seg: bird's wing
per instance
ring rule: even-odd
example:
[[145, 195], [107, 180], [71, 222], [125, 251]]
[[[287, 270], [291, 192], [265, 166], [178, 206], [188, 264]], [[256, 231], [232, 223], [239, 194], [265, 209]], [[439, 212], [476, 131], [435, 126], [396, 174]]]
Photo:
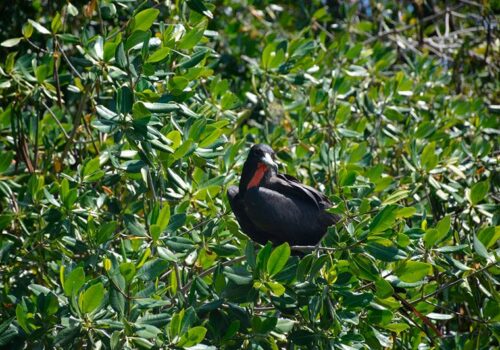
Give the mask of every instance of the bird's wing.
[[317, 243], [325, 233], [332, 220], [329, 220], [329, 214], [321, 210], [319, 210], [313, 200], [309, 198], [307, 194], [299, 192], [306, 200], [293, 195], [288, 187], [284, 190], [274, 185], [275, 189], [260, 186], [249, 189], [244, 196], [245, 211], [252, 223], [265, 232], [269, 232], [279, 239], [277, 241], [287, 242], [291, 245], [313, 245]]
[[266, 187], [287, 195], [304, 201], [313, 205], [319, 209], [325, 209], [331, 207], [332, 205], [331, 201], [325, 195], [314, 188], [300, 183], [298, 179], [290, 175], [283, 174], [279, 174], [272, 180], [270, 185]]
[[248, 217], [245, 211], [245, 207], [244, 202], [239, 193], [239, 189], [235, 186], [230, 186], [227, 192], [228, 199], [232, 210], [235, 215], [238, 222], [240, 226], [242, 231], [246, 234], [253, 240], [261, 244], [265, 245], [268, 241], [275, 242], [277, 238], [266, 232], [254, 225], [254, 224]]

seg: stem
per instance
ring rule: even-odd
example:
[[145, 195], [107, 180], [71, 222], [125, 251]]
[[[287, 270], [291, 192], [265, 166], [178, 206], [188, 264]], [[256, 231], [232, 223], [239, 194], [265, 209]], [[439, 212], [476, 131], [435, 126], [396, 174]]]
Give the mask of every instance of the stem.
[[64, 150], [61, 158], [63, 162], [67, 157], [70, 148], [78, 131], [79, 125], [80, 127], [82, 117], [83, 109], [86, 103], [88, 94], [92, 89], [88, 86], [87, 86], [84, 91], [83, 95], [78, 106], [71, 134], [70, 134], [64, 149]]
[[[224, 267], [225, 266], [229, 266], [245, 260], [247, 256], [242, 256], [231, 260], [226, 261], [221, 263], [220, 266]], [[202, 278], [210, 274], [217, 269], [219, 265], [216, 265], [203, 271], [195, 277], [198, 278]], [[194, 279], [186, 283], [186, 285], [182, 288], [180, 288], [181, 292], [184, 294], [188, 291], [194, 281]]]

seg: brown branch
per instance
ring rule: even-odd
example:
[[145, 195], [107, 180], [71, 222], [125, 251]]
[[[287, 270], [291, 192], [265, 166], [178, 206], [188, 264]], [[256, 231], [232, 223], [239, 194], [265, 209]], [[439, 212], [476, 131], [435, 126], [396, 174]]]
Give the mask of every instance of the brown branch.
[[30, 173], [34, 173], [34, 168], [31, 160], [29, 154], [28, 147], [28, 143], [25, 136], [21, 133], [19, 139], [21, 154], [26, 165]]
[[407, 308], [411, 310], [421, 321], [433, 330], [435, 334], [439, 337], [442, 337], [442, 334], [436, 326], [429, 319], [429, 318], [424, 315], [417, 310], [416, 309], [413, 305], [403, 298], [401, 297], [396, 293], [392, 295], [399, 301]]

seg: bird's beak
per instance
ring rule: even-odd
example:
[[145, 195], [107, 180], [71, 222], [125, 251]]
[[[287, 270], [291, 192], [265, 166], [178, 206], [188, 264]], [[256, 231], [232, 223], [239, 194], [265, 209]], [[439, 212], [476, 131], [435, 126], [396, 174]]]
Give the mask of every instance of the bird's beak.
[[261, 162], [268, 166], [276, 171], [278, 170], [278, 164], [274, 161], [269, 153], [265, 153], [265, 155], [262, 159], [261, 157]]

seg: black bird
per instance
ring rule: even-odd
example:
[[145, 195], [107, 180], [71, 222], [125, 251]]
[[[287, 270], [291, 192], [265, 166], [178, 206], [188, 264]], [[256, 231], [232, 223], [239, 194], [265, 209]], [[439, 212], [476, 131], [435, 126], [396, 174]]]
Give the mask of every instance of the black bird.
[[333, 205], [326, 196], [312, 187], [302, 184], [293, 176], [277, 173], [277, 165], [273, 159], [275, 154], [270, 146], [263, 144], [256, 144], [251, 149], [245, 162], [240, 180], [239, 187], [231, 186], [227, 193], [230, 205], [243, 232], [255, 241], [261, 244], [265, 244], [269, 241], [276, 245], [287, 242], [291, 245], [315, 245], [322, 239], [328, 227], [339, 221], [339, 216], [324, 211]]

